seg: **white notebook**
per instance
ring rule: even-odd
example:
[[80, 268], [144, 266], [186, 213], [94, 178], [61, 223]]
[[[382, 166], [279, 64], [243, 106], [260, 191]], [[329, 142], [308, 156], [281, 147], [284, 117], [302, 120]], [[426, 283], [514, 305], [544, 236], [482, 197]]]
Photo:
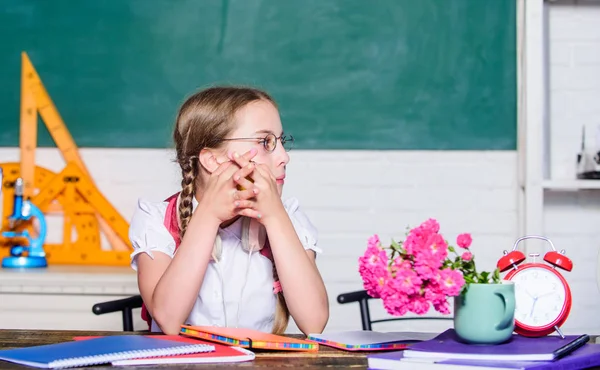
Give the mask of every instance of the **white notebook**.
[[232, 363], [253, 361], [255, 358], [255, 354], [248, 350], [239, 347], [231, 346], [219, 345], [220, 347], [214, 352], [179, 355], [175, 356], [152, 357], [113, 361], [112, 366], [128, 366], [149, 365], [172, 364], [203, 364], [226, 363]]
[[309, 334], [307, 339], [312, 340], [324, 345], [351, 351], [356, 350], [366, 350], [371, 351], [380, 350], [401, 349], [406, 348], [409, 344], [421, 341], [429, 340], [435, 337], [438, 333], [406, 332], [388, 332], [366, 331], [351, 331], [329, 332], [321, 334]]

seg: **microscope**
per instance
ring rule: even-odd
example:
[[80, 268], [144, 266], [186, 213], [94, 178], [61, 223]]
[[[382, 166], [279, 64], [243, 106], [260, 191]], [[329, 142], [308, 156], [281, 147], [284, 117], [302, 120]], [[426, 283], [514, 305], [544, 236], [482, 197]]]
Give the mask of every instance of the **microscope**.
[[[2, 268], [38, 268], [47, 267], [47, 261], [45, 252], [43, 246], [47, 233], [47, 226], [44, 215], [41, 210], [28, 200], [23, 198], [23, 180], [19, 177], [15, 183], [14, 201], [13, 214], [8, 218], [10, 231], [2, 232], [2, 236], [8, 240], [16, 239], [10, 248], [10, 256], [4, 257], [2, 263]], [[34, 237], [25, 229], [17, 232], [17, 228], [25, 222], [32, 220], [35, 219], [39, 222], [39, 230]], [[22, 245], [18, 240], [28, 240], [27, 245]], [[2, 180], [2, 174], [0, 171], [0, 184]]]
[[586, 138], [586, 127], [583, 125], [582, 132], [581, 147], [580, 151], [577, 155], [576, 170], [576, 175], [578, 179], [591, 179], [596, 180], [600, 179], [600, 127], [596, 128], [595, 142]]

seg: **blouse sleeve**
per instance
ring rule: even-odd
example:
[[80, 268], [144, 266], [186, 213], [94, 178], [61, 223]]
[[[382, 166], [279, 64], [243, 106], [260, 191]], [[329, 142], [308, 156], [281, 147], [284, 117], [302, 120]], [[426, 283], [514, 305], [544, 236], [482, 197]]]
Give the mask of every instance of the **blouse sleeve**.
[[153, 251], [158, 251], [163, 253], [172, 258], [175, 252], [175, 241], [164, 225], [164, 216], [166, 209], [166, 203], [153, 203], [139, 199], [130, 223], [129, 236], [132, 246], [134, 250], [131, 254], [131, 267], [137, 271], [137, 256], [142, 253], [146, 253], [152, 258], [154, 258]]
[[284, 202], [284, 206], [290, 218], [298, 236], [305, 250], [311, 249], [317, 253], [322, 253], [322, 250], [317, 246], [318, 240], [318, 232], [315, 226], [311, 222], [307, 215], [300, 209], [298, 200], [295, 198], [289, 198]]

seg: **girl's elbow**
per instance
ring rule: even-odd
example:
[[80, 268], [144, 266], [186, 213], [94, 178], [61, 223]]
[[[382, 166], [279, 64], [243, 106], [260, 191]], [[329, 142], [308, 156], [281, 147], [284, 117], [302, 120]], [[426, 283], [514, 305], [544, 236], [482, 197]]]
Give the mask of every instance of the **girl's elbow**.
[[301, 328], [298, 328], [307, 336], [310, 334], [321, 334], [324, 330], [328, 322], [329, 316], [329, 311], [327, 306], [317, 314], [314, 315], [310, 323], [308, 323]]
[[154, 314], [153, 319], [161, 330], [165, 335], [178, 335], [180, 331], [182, 323], [177, 320], [172, 315], [166, 314], [162, 314], [161, 310], [155, 310]]
[[306, 336], [308, 336], [314, 334], [323, 334], [321, 333], [325, 330], [326, 322], [324, 323], [315, 323], [302, 328], [301, 329], [302, 333]]
[[322, 315], [321, 315], [317, 321], [317, 329], [316, 333], [318, 333], [319, 334], [323, 332], [328, 322], [329, 318], [329, 313], [328, 308], [326, 311], [325, 309]]
[[173, 336], [179, 335], [180, 331], [180, 325], [168, 325], [170, 326], [165, 326], [164, 329], [161, 325], [161, 331], [164, 333], [162, 334]]
[[322, 309], [318, 311], [318, 314], [316, 319], [317, 325], [319, 329], [318, 333], [322, 333], [322, 332], [325, 328], [328, 322], [329, 318], [329, 303], [326, 299], [324, 300]]

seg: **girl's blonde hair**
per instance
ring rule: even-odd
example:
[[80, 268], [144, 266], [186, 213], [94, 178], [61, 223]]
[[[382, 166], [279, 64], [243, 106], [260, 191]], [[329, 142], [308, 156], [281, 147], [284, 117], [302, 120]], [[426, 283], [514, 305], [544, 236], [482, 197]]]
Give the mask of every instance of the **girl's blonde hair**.
[[[252, 102], [262, 100], [270, 102], [277, 108], [275, 101], [265, 92], [257, 89], [245, 87], [212, 87], [196, 93], [188, 98], [183, 104], [178, 112], [173, 136], [176, 149], [176, 159], [181, 168], [182, 174], [181, 191], [178, 212], [180, 227], [180, 237], [183, 238], [192, 215], [195, 192], [196, 186], [201, 185], [200, 166], [198, 155], [203, 148], [219, 149], [223, 144], [223, 140], [235, 129], [234, 116], [237, 111]], [[277, 304], [273, 329], [273, 333], [280, 334], [284, 332], [288, 325], [289, 319], [289, 312], [282, 292], [278, 292], [277, 297]], [[273, 263], [273, 273], [275, 281], [279, 280], [274, 262]]]

